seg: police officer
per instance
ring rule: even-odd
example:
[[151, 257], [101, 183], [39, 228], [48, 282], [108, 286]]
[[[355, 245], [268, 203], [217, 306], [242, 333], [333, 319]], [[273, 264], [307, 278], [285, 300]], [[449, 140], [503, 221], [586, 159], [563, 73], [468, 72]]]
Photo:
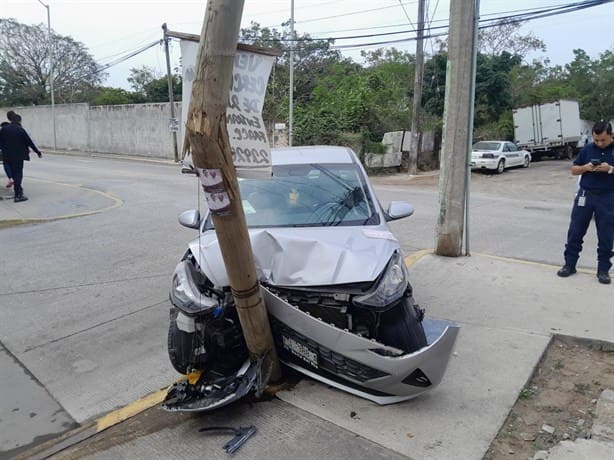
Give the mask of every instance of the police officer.
[[598, 241], [597, 251], [598, 259], [597, 277], [599, 282], [603, 284], [611, 284], [611, 279], [609, 273], [612, 264], [610, 260], [613, 254], [614, 236], [614, 144], [612, 134], [612, 126], [609, 122], [599, 121], [593, 127], [592, 132], [593, 142], [585, 146], [578, 155], [573, 164], [570, 172], [574, 175], [581, 175], [580, 186], [574, 201], [564, 254], [565, 264], [556, 274], [561, 277], [568, 277], [576, 272], [576, 265], [582, 248], [583, 238], [594, 215]]

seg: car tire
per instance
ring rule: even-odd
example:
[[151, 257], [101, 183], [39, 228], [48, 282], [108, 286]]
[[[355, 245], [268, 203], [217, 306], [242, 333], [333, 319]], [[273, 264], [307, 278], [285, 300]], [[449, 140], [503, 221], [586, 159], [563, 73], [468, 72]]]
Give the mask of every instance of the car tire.
[[179, 329], [176, 322], [177, 311], [172, 308], [167, 341], [167, 346], [169, 358], [174, 369], [183, 374], [187, 374], [190, 368], [190, 358], [192, 351], [192, 347], [191, 347], [194, 334], [187, 333]]
[[499, 174], [503, 173], [505, 169], [505, 161], [506, 160], [503, 159], [499, 160], [499, 161], [497, 165], [496, 172], [498, 174]]
[[423, 312], [415, 303], [412, 295], [406, 297], [396, 306], [381, 314], [379, 332], [377, 338], [378, 341], [386, 345], [400, 349], [408, 353], [412, 353], [428, 345], [422, 322]]
[[524, 157], [523, 166], [523, 168], [528, 168], [530, 165], [530, 159], [528, 155]]

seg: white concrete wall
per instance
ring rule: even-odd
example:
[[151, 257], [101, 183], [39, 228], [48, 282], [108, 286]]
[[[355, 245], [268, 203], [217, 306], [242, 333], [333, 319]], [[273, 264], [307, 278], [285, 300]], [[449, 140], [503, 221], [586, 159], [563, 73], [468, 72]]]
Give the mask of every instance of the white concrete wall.
[[120, 153], [140, 156], [174, 158], [174, 153], [172, 139], [172, 135], [169, 129], [170, 109], [168, 102], [149, 104], [119, 105], [111, 106], [94, 106], [89, 108], [89, 122], [90, 126], [89, 143], [91, 150], [106, 153]]
[[[410, 151], [411, 135], [411, 131], [404, 131], [385, 132], [382, 141], [386, 148], [386, 153], [405, 151]], [[432, 131], [422, 132], [421, 146], [420, 151], [423, 152], [432, 152], [434, 148], [434, 134]]]
[[[170, 111], [170, 103], [155, 103], [151, 104], [142, 104], [107, 106], [90, 106], [86, 104], [55, 105], [56, 144], [57, 150], [72, 150], [133, 155], [173, 159], [174, 155], [172, 135], [169, 129]], [[53, 132], [53, 118], [50, 106], [12, 107], [21, 116], [23, 125], [39, 148], [50, 149], [54, 147]], [[176, 113], [181, 113], [181, 103], [176, 103]], [[3, 119], [10, 108], [2, 108]], [[178, 135], [178, 147], [181, 151], [181, 137]]]
[[371, 168], [386, 167], [395, 167], [401, 165], [401, 152], [391, 152], [389, 153], [380, 154], [378, 153], [366, 153], [364, 159], [366, 166]]

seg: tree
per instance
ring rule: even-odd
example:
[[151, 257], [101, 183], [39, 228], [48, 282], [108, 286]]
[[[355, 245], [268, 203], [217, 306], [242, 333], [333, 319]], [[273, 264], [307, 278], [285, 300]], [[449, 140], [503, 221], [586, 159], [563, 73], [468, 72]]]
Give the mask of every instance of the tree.
[[130, 68], [130, 76], [126, 79], [131, 85], [134, 92], [140, 95], [145, 99], [146, 93], [146, 86], [152, 81], [161, 77], [157, 74], [154, 68], [144, 65], [139, 68]]
[[[157, 73], [154, 68], [146, 66], [142, 66], [139, 68], [130, 68], [130, 75], [127, 79], [134, 91], [133, 93], [134, 102], [148, 103], [165, 102], [169, 102], [168, 91], [168, 78]], [[182, 84], [181, 77], [175, 74], [171, 76], [173, 88], [173, 97], [174, 101], [180, 101], [182, 93]]]
[[505, 52], [523, 57], [530, 51], [546, 51], [546, 47], [543, 41], [534, 36], [532, 32], [522, 35], [519, 31], [524, 22], [508, 21], [500, 21], [494, 26], [480, 29], [478, 36], [479, 49], [481, 53], [493, 56], [499, 55]]
[[135, 95], [121, 88], [102, 87], [97, 89], [89, 102], [93, 105], [112, 105], [131, 104], [136, 102]]
[[576, 49], [574, 53], [575, 57], [573, 61], [565, 66], [568, 76], [568, 84], [575, 89], [580, 104], [581, 114], [584, 119], [595, 121], [602, 119], [609, 120], [614, 119], [614, 49], [606, 51], [600, 54], [599, 59], [591, 60], [584, 50]]
[[[33, 26], [22, 24], [12, 19], [0, 19], [0, 80], [0, 105], [20, 105], [41, 104], [50, 103], [49, 60], [49, 52], [46, 28], [41, 24]], [[93, 89], [106, 75], [100, 72], [98, 66], [84, 45], [68, 36], [62, 36], [52, 31], [54, 91], [56, 101], [62, 103], [80, 102], [87, 99]]]
[[498, 55], [490, 55], [478, 54], [477, 59], [474, 124], [477, 126], [492, 122], [497, 121], [502, 114], [512, 109], [512, 103], [509, 74], [514, 67], [520, 65], [522, 58], [518, 55], [512, 55], [505, 51]]

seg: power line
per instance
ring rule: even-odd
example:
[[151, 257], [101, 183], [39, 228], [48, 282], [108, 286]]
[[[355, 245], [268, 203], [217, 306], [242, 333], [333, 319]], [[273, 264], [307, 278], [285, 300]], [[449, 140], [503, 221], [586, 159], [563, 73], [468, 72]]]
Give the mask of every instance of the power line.
[[[588, 0], [567, 4], [561, 4], [547, 8], [537, 9], [526, 9], [512, 10], [493, 14], [507, 14], [503, 16], [499, 16], [486, 19], [481, 19], [479, 29], [491, 28], [507, 22], [525, 22], [546, 17], [569, 13], [609, 3], [614, 0]], [[371, 38], [402, 34], [413, 33], [417, 32], [415, 27], [413, 31], [403, 30], [399, 31], [325, 38], [283, 38], [276, 40], [269, 40], [298, 45], [305, 42], [321, 41], [354, 40], [364, 38]], [[133, 57], [147, 50], [160, 43], [160, 40], [155, 40], [112, 61], [100, 66], [95, 71], [82, 76], [87, 77], [104, 71]], [[365, 43], [359, 43], [343, 45], [331, 45], [331, 49], [341, 50], [401, 43], [418, 39], [413, 36], [392, 40], [387, 40]], [[441, 37], [447, 35], [448, 24], [433, 27], [429, 25], [426, 29], [430, 32], [424, 35], [424, 39]], [[358, 14], [399, 6], [395, 5], [375, 9], [363, 10], [343, 15]], [[334, 18], [339, 16], [328, 16], [330, 17], [301, 21], [301, 23]], [[442, 30], [433, 34], [432, 30]], [[349, 31], [363, 29], [347, 29]], [[379, 28], [395, 26], [384, 26]]]
[[[587, 1], [578, 2], [541, 9], [517, 10], [516, 11], [527, 11], [519, 14], [513, 14], [481, 20], [479, 28], [484, 29], [497, 26], [502, 23], [515, 22], [526, 22], [534, 19], [538, 19], [556, 15], [569, 13], [609, 3], [614, 0], [585, 0]], [[363, 38], [371, 38], [409, 33], [414, 31], [401, 30], [399, 31], [337, 37], [320, 38], [316, 39], [309, 37], [305, 37], [294, 39], [284, 38], [277, 41], [284, 42], [294, 42], [300, 45], [301, 42], [311, 42], [316, 40], [323, 41], [352, 40]], [[342, 45], [331, 45], [331, 49], [349, 49], [399, 43], [416, 40], [415, 36], [394, 40], [387, 40], [374, 42]], [[423, 38], [434, 38], [447, 35], [448, 24], [440, 26], [430, 27], [429, 30], [443, 30], [440, 32], [430, 33]]]

